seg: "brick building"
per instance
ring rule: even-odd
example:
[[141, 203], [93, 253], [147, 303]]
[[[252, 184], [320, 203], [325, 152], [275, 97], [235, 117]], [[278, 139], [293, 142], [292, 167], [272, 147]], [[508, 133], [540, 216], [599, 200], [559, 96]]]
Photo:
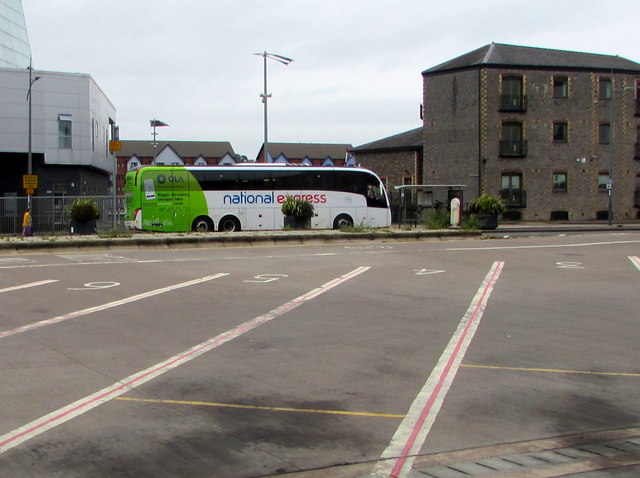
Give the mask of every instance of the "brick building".
[[245, 161], [246, 157], [238, 156], [229, 142], [179, 141], [160, 141], [156, 142], [140, 140], [120, 141], [121, 149], [115, 153], [117, 164], [117, 195], [124, 195], [124, 175], [131, 169], [144, 165], [217, 165], [234, 164]]
[[357, 165], [374, 171], [381, 179], [385, 183], [394, 213], [394, 219], [397, 215], [396, 211], [399, 206], [400, 200], [399, 193], [395, 190], [395, 186], [422, 184], [423, 172], [423, 128], [419, 127], [411, 130], [356, 147], [349, 151], [355, 156], [355, 161]]
[[352, 144], [333, 144], [311, 143], [268, 143], [268, 154], [267, 161], [264, 160], [264, 143], [256, 156], [258, 162], [301, 164], [312, 166], [350, 166], [347, 156], [347, 151], [352, 148]]
[[508, 206], [507, 218], [527, 220], [584, 220], [607, 219], [610, 206], [615, 220], [640, 219], [640, 64], [620, 57], [498, 44], [492, 43], [423, 72], [424, 184], [465, 184], [465, 204], [484, 193], [500, 195]]

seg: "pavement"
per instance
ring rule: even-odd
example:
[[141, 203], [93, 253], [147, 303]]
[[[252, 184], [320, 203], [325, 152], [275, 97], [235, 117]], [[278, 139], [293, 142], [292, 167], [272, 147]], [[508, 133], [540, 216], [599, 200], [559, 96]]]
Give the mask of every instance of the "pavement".
[[164, 247], [168, 248], [181, 247], [228, 246], [277, 245], [313, 242], [362, 241], [371, 240], [388, 241], [465, 238], [500, 237], [533, 234], [568, 234], [602, 232], [640, 232], [640, 222], [615, 223], [610, 226], [605, 223], [540, 223], [500, 224], [496, 230], [475, 230], [467, 231], [457, 228], [431, 230], [422, 227], [406, 228], [397, 226], [387, 229], [373, 229], [362, 232], [344, 232], [337, 230], [265, 231], [245, 231], [229, 233], [195, 233], [189, 232], [181, 233], [123, 232], [116, 237], [107, 234], [83, 235], [36, 235], [31, 237], [13, 236], [0, 236], [0, 251], [12, 250], [18, 252], [27, 252], [37, 250], [133, 247]]

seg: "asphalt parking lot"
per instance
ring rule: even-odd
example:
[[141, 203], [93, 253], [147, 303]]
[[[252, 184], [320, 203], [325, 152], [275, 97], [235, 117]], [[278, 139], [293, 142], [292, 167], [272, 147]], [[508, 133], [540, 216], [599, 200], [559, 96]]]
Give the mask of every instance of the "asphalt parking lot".
[[[640, 279], [640, 232], [619, 232], [483, 240], [469, 237], [318, 242], [242, 244], [180, 244], [173, 247], [106, 247], [0, 251], [1, 331], [0, 468], [7, 477], [123, 477], [252, 477], [277, 475], [338, 476], [451, 476], [463, 464], [478, 476], [534, 476], [560, 476], [568, 472], [600, 477], [637, 470], [640, 460], [632, 445], [640, 434], [638, 341], [640, 326], [637, 296]], [[587, 443], [629, 442], [628, 450], [596, 461], [594, 457], [500, 470], [474, 468], [478, 461], [534, 450], [545, 451], [580, 446]]]

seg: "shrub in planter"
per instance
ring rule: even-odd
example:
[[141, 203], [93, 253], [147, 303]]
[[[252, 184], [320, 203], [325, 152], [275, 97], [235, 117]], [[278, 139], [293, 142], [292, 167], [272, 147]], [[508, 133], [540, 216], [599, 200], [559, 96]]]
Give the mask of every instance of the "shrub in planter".
[[506, 209], [504, 203], [500, 198], [486, 194], [482, 194], [474, 203], [474, 208], [477, 214], [477, 219], [481, 222], [480, 229], [495, 229], [498, 224], [498, 216], [503, 215]]
[[98, 205], [95, 200], [88, 198], [78, 198], [71, 204], [69, 212], [71, 219], [71, 232], [79, 234], [91, 234], [96, 232], [96, 222], [100, 217], [100, 211]]
[[311, 218], [314, 214], [314, 207], [309, 201], [291, 196], [288, 196], [281, 207], [281, 212], [285, 215], [285, 219], [284, 223], [285, 227], [290, 227], [297, 229], [309, 227]]

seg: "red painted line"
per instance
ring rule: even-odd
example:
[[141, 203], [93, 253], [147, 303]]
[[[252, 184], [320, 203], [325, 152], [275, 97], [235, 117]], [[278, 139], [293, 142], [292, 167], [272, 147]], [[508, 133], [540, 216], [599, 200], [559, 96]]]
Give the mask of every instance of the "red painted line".
[[404, 447], [400, 456], [397, 460], [389, 476], [393, 478], [398, 478], [404, 467], [411, 450], [415, 444], [416, 439], [422, 428], [427, 417], [431, 410], [434, 403], [440, 394], [444, 383], [446, 379], [451, 372], [453, 365], [459, 354], [463, 344], [468, 334], [469, 330], [476, 320], [480, 311], [485, 307], [488, 293], [494, 285], [500, 273], [503, 263], [499, 263], [499, 267], [495, 267], [489, 281], [487, 281], [480, 298], [474, 308], [470, 318], [463, 331], [444, 369], [440, 375], [436, 386], [430, 395], [428, 400], [413, 428], [409, 438]]

